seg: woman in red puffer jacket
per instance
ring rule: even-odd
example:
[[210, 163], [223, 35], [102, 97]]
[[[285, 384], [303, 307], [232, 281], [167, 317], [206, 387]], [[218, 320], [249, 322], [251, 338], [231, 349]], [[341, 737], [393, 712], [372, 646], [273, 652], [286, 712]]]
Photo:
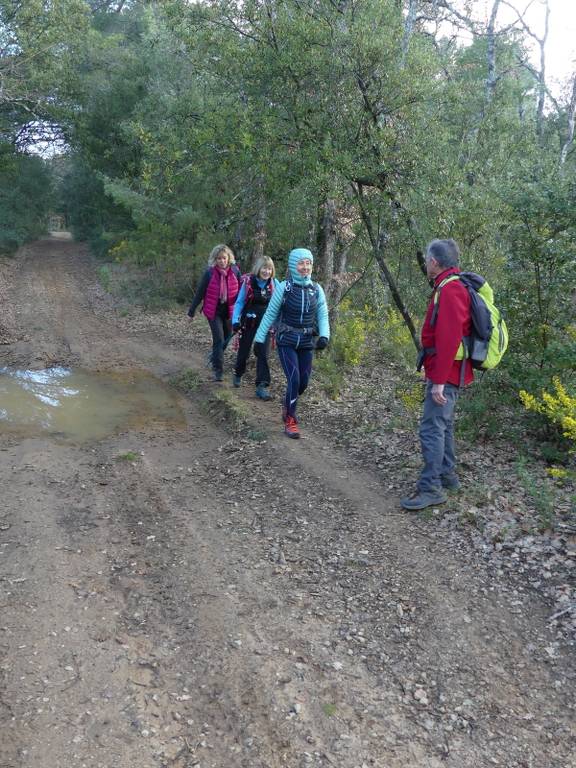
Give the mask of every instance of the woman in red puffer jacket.
[[234, 304], [240, 288], [240, 273], [234, 262], [235, 258], [232, 251], [228, 246], [221, 244], [212, 249], [208, 263], [208, 268], [202, 277], [188, 311], [188, 317], [192, 320], [198, 306], [202, 303], [202, 311], [209, 323], [212, 334], [213, 345], [210, 359], [214, 374], [214, 381], [223, 381], [223, 354], [227, 344], [232, 335], [231, 321]]

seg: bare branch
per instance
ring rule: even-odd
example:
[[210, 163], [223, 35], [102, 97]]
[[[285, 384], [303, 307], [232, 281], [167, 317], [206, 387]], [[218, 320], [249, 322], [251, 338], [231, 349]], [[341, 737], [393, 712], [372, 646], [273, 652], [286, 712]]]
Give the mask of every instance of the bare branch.
[[546, 65], [545, 48], [548, 37], [549, 31], [550, 9], [548, 0], [544, 0], [545, 15], [544, 22], [544, 31], [542, 36], [538, 36], [527, 24], [524, 17], [527, 12], [535, 0], [531, 0], [522, 15], [518, 10], [509, 0], [501, 0], [504, 4], [516, 13], [517, 17], [517, 21], [525, 32], [528, 35], [538, 43], [540, 56], [540, 68], [536, 75], [538, 93], [537, 110], [537, 122], [536, 127], [538, 138], [541, 143], [543, 139], [544, 111], [546, 98], [548, 91], [545, 80], [546, 74]]
[[446, 9], [452, 15], [464, 24], [465, 27], [471, 31], [474, 35], [478, 34], [477, 30], [480, 25], [468, 17], [458, 11], [446, 0], [434, 0], [436, 6]]
[[489, 20], [486, 31], [487, 43], [487, 66], [486, 89], [486, 104], [490, 104], [492, 101], [497, 82], [496, 71], [496, 41], [495, 28], [498, 11], [501, 0], [494, 0]]
[[[524, 18], [530, 7], [534, 4], [535, 0], [531, 0], [521, 14], [514, 5], [506, 0], [501, 0], [502, 3], [516, 13], [517, 17], [513, 24], [508, 27], [508, 29], [512, 28], [518, 21], [527, 34], [541, 44], [545, 39], [543, 40], [537, 36], [527, 24]], [[547, 12], [549, 15], [549, 9], [547, 8]]]
[[[519, 56], [517, 56], [517, 60], [521, 67], [527, 70], [534, 78], [538, 82], [540, 78], [540, 73], [527, 61]], [[562, 111], [559, 103], [552, 93], [545, 84], [546, 95], [549, 100], [553, 105], [558, 113]]]

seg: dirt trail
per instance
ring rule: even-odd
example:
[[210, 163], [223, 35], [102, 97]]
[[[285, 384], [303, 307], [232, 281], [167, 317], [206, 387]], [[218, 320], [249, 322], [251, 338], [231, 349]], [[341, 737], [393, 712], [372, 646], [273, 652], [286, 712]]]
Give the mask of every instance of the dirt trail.
[[[260, 424], [269, 436], [264, 442], [232, 435], [206, 407], [212, 384], [205, 383], [188, 399], [180, 399], [187, 423], [185, 430], [152, 426], [123, 432], [91, 444], [75, 445], [39, 437], [0, 436], [0, 727], [0, 768], [189, 768], [271, 768], [313, 766], [348, 768], [489, 768], [570, 768], [576, 766], [573, 650], [564, 647], [546, 626], [550, 608], [526, 589], [510, 584], [436, 527], [404, 514], [369, 468], [360, 474], [343, 454], [313, 435], [296, 443], [285, 440], [278, 429], [278, 405], [245, 401], [261, 411]], [[203, 355], [166, 334], [154, 338], [121, 321], [98, 283], [86, 251], [70, 241], [45, 240], [30, 246], [4, 275], [0, 324], [10, 325], [0, 349], [0, 367], [41, 368], [57, 364], [97, 371], [142, 369], [165, 379], [191, 365], [202, 374]], [[129, 451], [137, 455], [133, 461], [118, 460]]]

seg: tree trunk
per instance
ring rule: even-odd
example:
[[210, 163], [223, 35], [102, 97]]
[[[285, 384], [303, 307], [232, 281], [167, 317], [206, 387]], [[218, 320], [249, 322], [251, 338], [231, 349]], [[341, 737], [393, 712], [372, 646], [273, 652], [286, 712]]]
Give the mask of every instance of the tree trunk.
[[543, 37], [538, 40], [540, 48], [540, 69], [538, 81], [537, 127], [537, 135], [541, 145], [543, 141], [544, 123], [544, 112], [546, 93], [545, 70], [545, 48], [548, 36], [550, 11], [548, 0], [545, 1], [545, 25]]
[[568, 129], [566, 139], [562, 147], [560, 161], [560, 167], [562, 167], [566, 160], [568, 152], [574, 138], [576, 118], [576, 73], [573, 80], [571, 100], [568, 109]]
[[353, 187], [359, 204], [360, 214], [372, 246], [374, 256], [379, 268], [379, 273], [383, 282], [389, 289], [393, 300], [409, 331], [416, 348], [419, 352], [421, 346], [415, 326], [410, 314], [401, 296], [384, 254], [389, 238], [388, 233], [381, 231], [376, 234], [375, 228], [368, 212], [364, 204], [362, 186]]
[[334, 325], [337, 321], [339, 311], [338, 307], [344, 288], [344, 282], [342, 278], [346, 271], [349, 245], [345, 243], [339, 235], [341, 231], [341, 223], [338, 218], [338, 209], [335, 199], [328, 199], [319, 205], [316, 243], [317, 247], [317, 261], [315, 268], [318, 278], [324, 289], [328, 305], [331, 325]]
[[496, 72], [496, 33], [495, 29], [497, 14], [501, 0], [494, 0], [494, 2], [486, 32], [487, 42], [487, 73], [485, 95], [485, 100], [486, 106], [490, 105], [493, 99], [497, 81]]
[[328, 199], [320, 203], [318, 210], [318, 220], [316, 242], [316, 256], [315, 271], [318, 281], [328, 290], [334, 274], [334, 253], [337, 239], [336, 228], [336, 202], [332, 199]]
[[335, 252], [335, 259], [337, 262], [336, 271], [328, 287], [327, 298], [331, 326], [335, 325], [338, 319], [339, 313], [339, 307], [346, 284], [344, 277], [347, 271], [347, 261], [349, 245], [339, 242], [340, 249]]
[[402, 316], [411, 336], [416, 349], [419, 351], [421, 346], [415, 326], [407, 308], [402, 299], [395, 281], [384, 256], [384, 251], [389, 238], [387, 234], [381, 233], [379, 237], [374, 252], [376, 260], [380, 269], [380, 275], [383, 282], [389, 289], [395, 305]]
[[260, 199], [255, 219], [254, 246], [252, 256], [253, 263], [264, 255], [264, 251], [267, 237], [267, 229], [266, 225], [267, 221], [267, 214], [266, 205], [264, 201]]
[[407, 13], [404, 25], [404, 31], [402, 45], [401, 67], [404, 68], [405, 66], [416, 17], [417, 5], [418, 0], [409, 0]]
[[235, 227], [231, 243], [231, 246], [237, 261], [242, 271], [245, 271], [243, 262], [244, 258], [244, 221], [240, 218]]

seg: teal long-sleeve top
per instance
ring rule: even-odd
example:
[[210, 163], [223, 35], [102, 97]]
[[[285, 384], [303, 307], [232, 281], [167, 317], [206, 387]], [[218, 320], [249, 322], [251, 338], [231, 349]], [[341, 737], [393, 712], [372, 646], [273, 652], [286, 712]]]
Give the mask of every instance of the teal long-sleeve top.
[[[286, 281], [282, 281], [275, 290], [269, 303], [266, 311], [261, 321], [253, 341], [263, 343], [267, 334], [279, 316], [283, 300], [286, 287]], [[329, 318], [327, 304], [325, 294], [321, 286], [318, 283], [317, 321], [319, 336], [329, 339], [330, 335]]]

